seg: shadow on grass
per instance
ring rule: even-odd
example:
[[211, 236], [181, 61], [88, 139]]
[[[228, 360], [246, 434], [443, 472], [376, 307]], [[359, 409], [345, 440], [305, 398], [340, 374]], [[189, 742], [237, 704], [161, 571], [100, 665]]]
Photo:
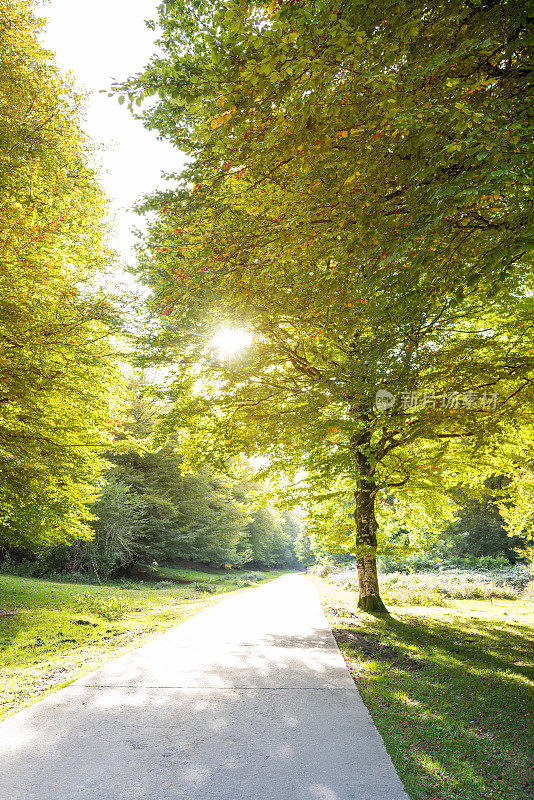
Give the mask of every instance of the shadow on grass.
[[532, 702], [533, 690], [528, 678], [534, 676], [532, 641], [529, 631], [524, 626], [468, 619], [438, 619], [407, 615], [363, 615], [340, 608], [332, 621], [334, 633], [397, 768], [414, 800], [491, 800], [506, 797], [510, 800], [532, 800], [534, 788], [529, 781], [531, 770], [529, 743], [532, 739], [532, 720], [527, 714]]

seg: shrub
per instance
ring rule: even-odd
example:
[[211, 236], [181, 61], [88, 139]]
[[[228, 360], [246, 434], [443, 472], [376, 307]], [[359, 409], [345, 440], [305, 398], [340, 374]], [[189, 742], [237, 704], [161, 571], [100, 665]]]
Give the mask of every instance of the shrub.
[[400, 557], [396, 557], [385, 555], [380, 555], [377, 560], [379, 571], [384, 574], [397, 572], [409, 574], [413, 573], [455, 570], [486, 570], [507, 569], [512, 566], [504, 556], [463, 556], [443, 558], [430, 551], [422, 553], [413, 553]]
[[86, 592], [74, 607], [78, 613], [88, 613], [93, 614], [109, 621], [113, 621], [122, 617], [130, 608], [129, 604], [125, 602], [123, 598], [113, 594], [109, 595], [99, 594], [90, 594]]
[[330, 564], [317, 564], [319, 565], [312, 566], [309, 570], [309, 572], [323, 578], [325, 578], [335, 573], [337, 574], [336, 567]]
[[122, 580], [120, 586], [121, 584], [121, 589], [132, 590], [140, 590], [141, 586], [137, 583], [133, 581], [129, 580]]
[[[528, 599], [534, 597], [534, 575], [524, 566], [509, 567], [490, 570], [473, 570], [449, 569], [445, 571], [430, 571], [408, 574], [401, 572], [386, 573], [380, 576], [381, 594], [386, 602], [393, 605], [429, 605], [448, 606], [448, 600], [457, 599]], [[358, 591], [358, 579], [356, 571], [351, 569], [331, 574], [328, 579], [337, 585], [354, 591]]]
[[265, 574], [261, 572], [257, 571], [252, 571], [254, 572], [243, 573], [240, 575], [240, 579], [245, 581], [254, 582], [259, 582], [265, 578]]
[[54, 576], [54, 580], [55, 580], [67, 583], [73, 583], [96, 584], [98, 579], [93, 575], [88, 575], [79, 571], [73, 571], [75, 572], [64, 573]]
[[212, 584], [206, 583], [198, 582], [191, 584], [192, 588], [199, 592], [208, 593], [215, 593], [218, 591], [218, 587]]

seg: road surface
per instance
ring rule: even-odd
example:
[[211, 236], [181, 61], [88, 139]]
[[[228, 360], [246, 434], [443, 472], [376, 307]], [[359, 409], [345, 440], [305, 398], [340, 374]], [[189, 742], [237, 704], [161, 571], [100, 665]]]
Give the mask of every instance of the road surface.
[[0, 723], [0, 797], [4, 800], [409, 800], [347, 669], [322, 611], [315, 587], [305, 576], [293, 574], [231, 596], [146, 645], [113, 661]]

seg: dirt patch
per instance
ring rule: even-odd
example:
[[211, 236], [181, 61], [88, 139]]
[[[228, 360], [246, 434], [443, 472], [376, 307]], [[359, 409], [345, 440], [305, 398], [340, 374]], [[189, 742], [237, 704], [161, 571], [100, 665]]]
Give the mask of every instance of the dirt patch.
[[44, 676], [41, 680], [32, 687], [32, 693], [35, 694], [40, 693], [54, 687], [56, 684], [65, 679], [66, 674], [70, 671], [66, 668], [58, 668], [57, 670]]
[[334, 607], [327, 605], [323, 605], [323, 608], [328, 617], [329, 616], [352, 619], [357, 619], [359, 615], [347, 607], [341, 606]]
[[424, 669], [427, 665], [425, 662], [407, 655], [397, 648], [387, 645], [382, 645], [378, 637], [368, 633], [361, 632], [356, 630], [333, 628], [332, 631], [338, 645], [347, 644], [354, 648], [360, 661], [373, 660], [383, 661], [410, 671], [416, 671]]

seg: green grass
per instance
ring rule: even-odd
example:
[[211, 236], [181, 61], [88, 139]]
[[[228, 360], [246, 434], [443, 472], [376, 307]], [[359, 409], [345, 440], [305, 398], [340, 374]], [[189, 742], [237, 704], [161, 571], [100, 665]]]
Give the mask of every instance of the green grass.
[[[60, 687], [122, 653], [139, 646], [149, 639], [219, 600], [223, 592], [233, 591], [243, 586], [236, 573], [209, 574], [188, 570], [179, 570], [195, 580], [195, 584], [152, 584], [130, 581], [126, 583], [112, 582], [104, 586], [53, 580], [0, 575], [0, 719], [39, 699], [47, 693]], [[209, 594], [202, 590], [204, 584], [211, 586]], [[269, 580], [281, 573], [269, 573]]]
[[[161, 575], [163, 579], [167, 578], [171, 578], [202, 582], [215, 583], [220, 582], [222, 576], [218, 573], [211, 573], [189, 569], [181, 568], [158, 567], [154, 569]], [[232, 576], [237, 576], [238, 572], [233, 572]]]
[[515, 600], [449, 600], [450, 607], [390, 606], [390, 615], [368, 615], [357, 610], [356, 593], [316, 578], [328, 618], [342, 652], [407, 791], [413, 800], [532, 800], [534, 793], [532, 778], [532, 702], [534, 694], [534, 653], [532, 638], [534, 603]]
[[[217, 585], [224, 583], [230, 586], [236, 584], [239, 586], [244, 579], [251, 575], [256, 575], [261, 581], [261, 577], [271, 577], [275, 573], [253, 572], [249, 570], [234, 570], [224, 573], [210, 573], [196, 570], [181, 568], [155, 567], [155, 571], [163, 580], [168, 579], [175, 579], [187, 581]], [[276, 575], [283, 574], [277, 571]]]

